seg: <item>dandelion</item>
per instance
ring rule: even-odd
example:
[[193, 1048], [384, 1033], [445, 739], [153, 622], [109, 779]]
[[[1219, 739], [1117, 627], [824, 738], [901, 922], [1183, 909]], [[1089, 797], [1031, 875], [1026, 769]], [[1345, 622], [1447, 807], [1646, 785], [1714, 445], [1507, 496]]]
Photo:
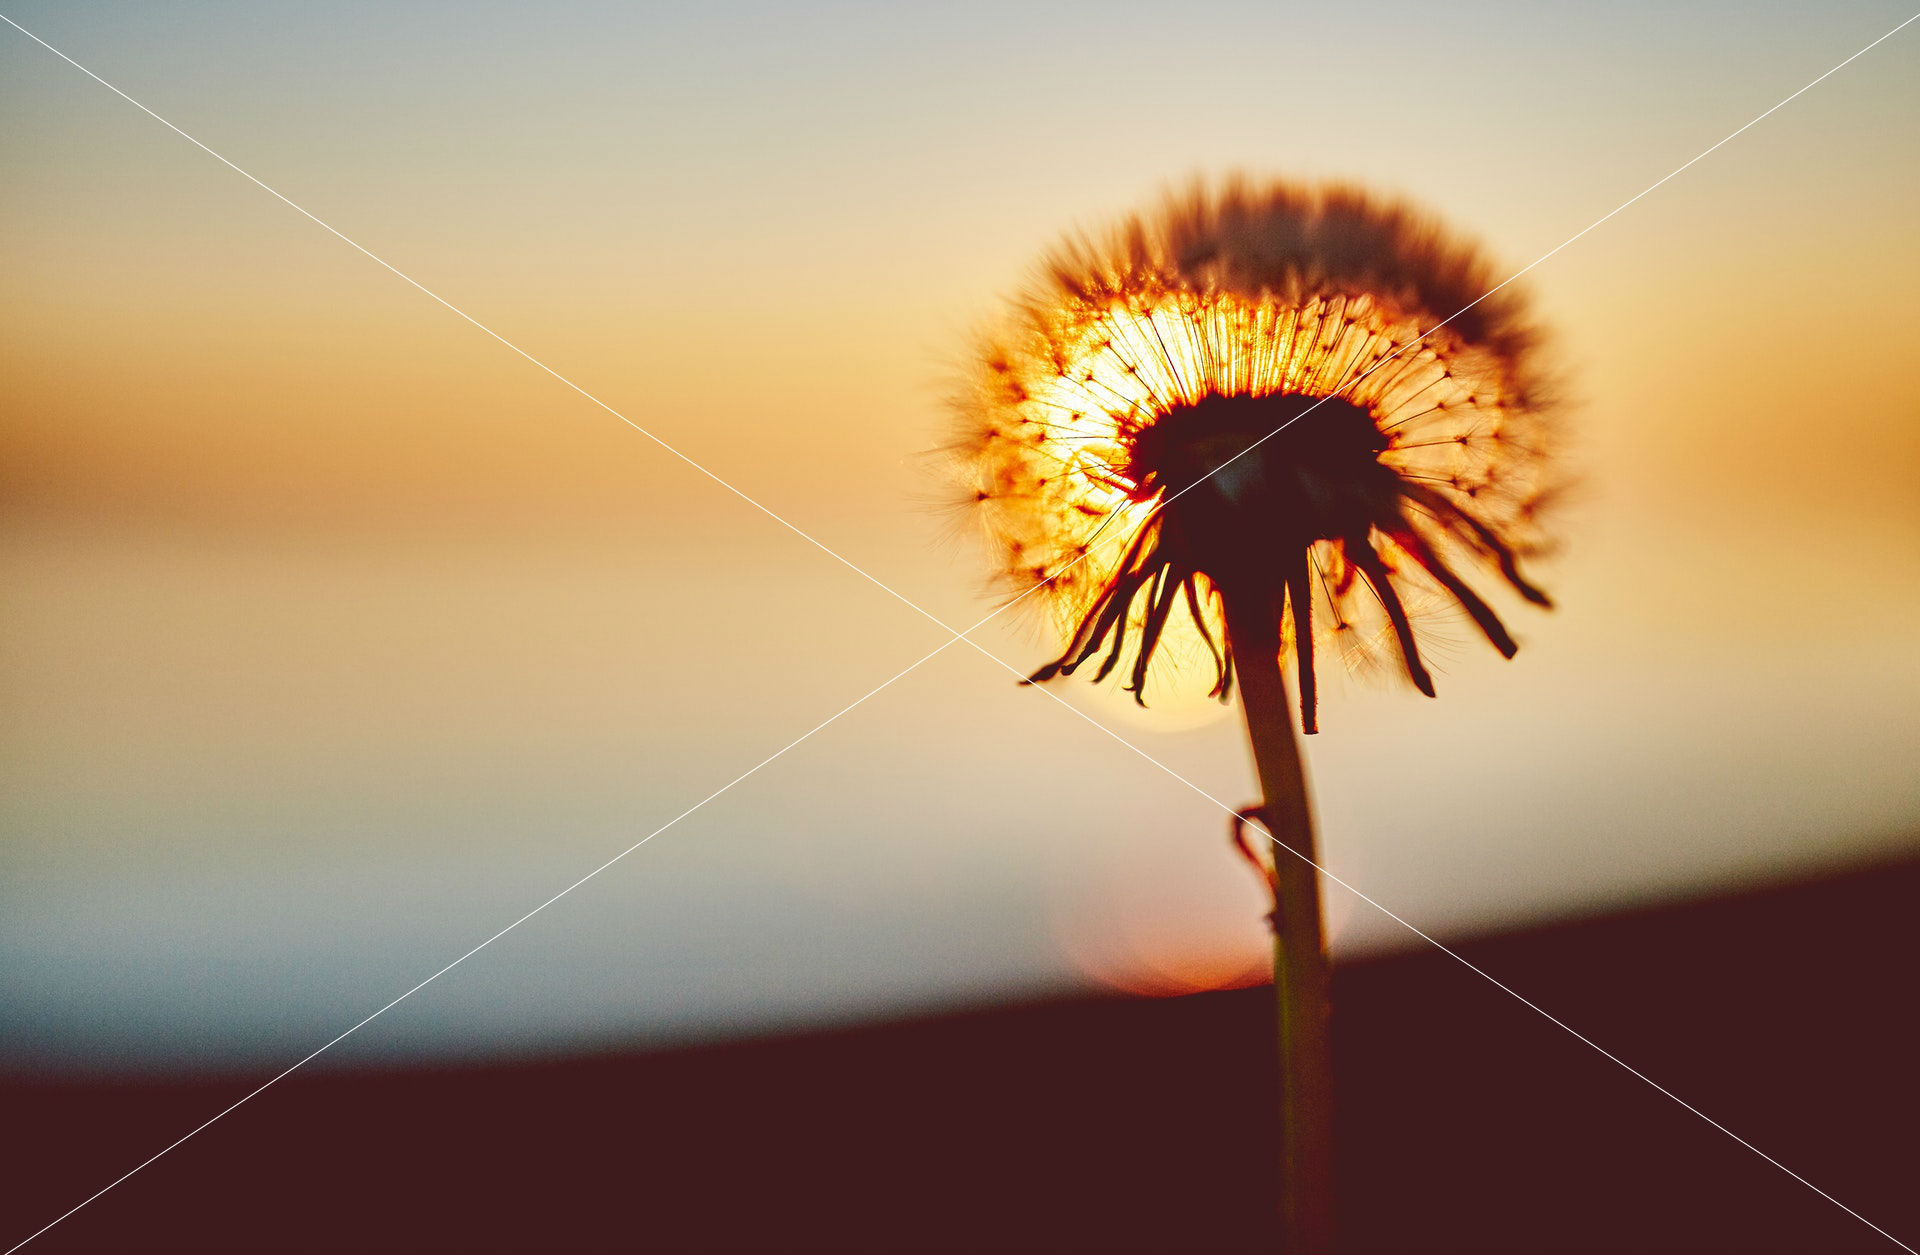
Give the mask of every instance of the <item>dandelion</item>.
[[1073, 239], [1047, 258], [1038, 282], [985, 341], [959, 406], [962, 428], [955, 450], [965, 493], [1002, 558], [1008, 588], [1049, 608], [1066, 643], [1032, 683], [1093, 667], [1096, 681], [1119, 673], [1143, 705], [1151, 686], [1178, 678], [1167, 660], [1196, 656], [1221, 701], [1238, 685], [1266, 803], [1250, 810], [1286, 854], [1258, 861], [1275, 897], [1276, 977], [1282, 1019], [1284, 1211], [1291, 1249], [1331, 1243], [1331, 1110], [1326, 971], [1311, 820], [1282, 662], [1291, 660], [1301, 730], [1318, 731], [1318, 659], [1336, 655], [1350, 670], [1398, 673], [1429, 697], [1436, 689], [1421, 645], [1430, 618], [1460, 616], [1501, 655], [1513, 656], [1517, 642], [1479, 589], [1495, 584], [1543, 608], [1549, 599], [1519, 568], [1541, 546], [1535, 520], [1546, 497], [1547, 396], [1525, 303], [1471, 246], [1452, 238], [1420, 211], [1349, 188], [1236, 182], [1179, 196], [1099, 240]]

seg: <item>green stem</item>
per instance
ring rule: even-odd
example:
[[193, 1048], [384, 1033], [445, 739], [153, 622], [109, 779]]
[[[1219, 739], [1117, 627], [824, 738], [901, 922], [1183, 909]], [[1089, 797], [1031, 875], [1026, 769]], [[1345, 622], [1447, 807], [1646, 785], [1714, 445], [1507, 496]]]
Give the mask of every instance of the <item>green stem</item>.
[[1227, 595], [1224, 606], [1248, 730], [1264, 800], [1264, 824], [1277, 843], [1273, 852], [1275, 986], [1279, 1012], [1282, 1134], [1281, 1197], [1284, 1249], [1294, 1255], [1321, 1255], [1332, 1250], [1334, 1233], [1333, 1112], [1329, 971], [1323, 936], [1312, 819], [1291, 702], [1278, 660], [1276, 611], [1264, 597], [1237, 600]]

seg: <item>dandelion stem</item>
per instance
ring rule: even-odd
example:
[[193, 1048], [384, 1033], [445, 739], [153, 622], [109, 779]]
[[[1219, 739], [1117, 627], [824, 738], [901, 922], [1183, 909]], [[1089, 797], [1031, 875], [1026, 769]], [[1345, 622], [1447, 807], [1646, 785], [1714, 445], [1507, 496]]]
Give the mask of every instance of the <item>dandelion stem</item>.
[[1279, 1017], [1282, 1128], [1281, 1199], [1284, 1250], [1295, 1255], [1329, 1252], [1333, 1246], [1334, 1214], [1332, 1058], [1330, 1036], [1329, 968], [1324, 945], [1312, 818], [1291, 703], [1277, 657], [1278, 610], [1270, 596], [1222, 594], [1247, 726], [1264, 799], [1261, 818], [1275, 842], [1272, 871], [1275, 983]]

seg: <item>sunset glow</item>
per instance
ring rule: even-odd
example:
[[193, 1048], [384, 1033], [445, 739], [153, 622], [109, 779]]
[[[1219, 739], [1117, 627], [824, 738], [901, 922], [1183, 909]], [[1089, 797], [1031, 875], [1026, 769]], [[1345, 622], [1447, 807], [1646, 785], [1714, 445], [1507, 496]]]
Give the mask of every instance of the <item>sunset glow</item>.
[[[1216, 202], [1203, 192], [1123, 229], [1104, 250], [1077, 242], [1049, 261], [1045, 289], [1019, 303], [1007, 328], [988, 342], [973, 391], [961, 401], [963, 476], [1003, 560], [1007, 588], [1045, 602], [1072, 650], [1100, 644], [1083, 629], [1167, 504], [1200, 481], [1153, 472], [1147, 448], [1204, 403], [1300, 397], [1296, 408], [1258, 408], [1177, 438], [1222, 493], [1260, 471], [1255, 446], [1277, 453], [1290, 442], [1337, 440], [1341, 414], [1363, 413], [1373, 444], [1365, 458], [1393, 472], [1406, 503], [1405, 522], [1309, 538], [1313, 632], [1354, 671], [1378, 669], [1404, 635], [1408, 672], [1426, 689], [1405, 621], [1465, 607], [1505, 654], [1512, 652], [1503, 628], [1452, 571], [1496, 564], [1530, 599], [1544, 601], [1514, 574], [1513, 556], [1536, 547], [1535, 518], [1547, 495], [1545, 398], [1522, 309], [1511, 291], [1449, 322], [1448, 291], [1474, 289], [1485, 264], [1403, 207], [1373, 205], [1355, 191], [1229, 188]], [[1102, 676], [1149, 646], [1130, 688], [1164, 685], [1177, 692], [1219, 659], [1226, 633], [1209, 569], [1185, 584], [1162, 578], [1130, 605]], [[1298, 232], [1306, 259], [1264, 256], [1275, 223]], [[1283, 626], [1282, 651], [1300, 653], [1292, 615]], [[1215, 666], [1215, 692], [1224, 693], [1225, 667]]]
[[[0, 38], [8, 116], [0, 548], [10, 598], [0, 629], [5, 1054], [20, 1066], [284, 1066], [949, 640], [932, 624], [34, 42]], [[1267, 347], [1229, 377], [1243, 391], [1312, 343], [1283, 320], [1319, 292], [1176, 283], [1067, 298], [1035, 254], [1080, 227], [1067, 259], [1108, 256], [1113, 225], [1195, 178], [1339, 179], [1411, 197], [1474, 233], [1502, 281], [1909, 15], [1798, 3], [1745, 10], [1558, 6], [1236, 9], [1226, 22], [1170, 20], [1163, 6], [738, 6], [92, 6], [12, 0], [9, 18], [959, 630], [1029, 587], [1001, 531], [1056, 535], [1072, 499], [974, 501], [984, 418], [1066, 417], [1001, 406], [975, 332], [1114, 444], [1114, 411], [1045, 369], [1043, 331], [1102, 319], [1160, 397], [1184, 298]], [[1308, 747], [1336, 874], [1437, 937], [1464, 936], [1889, 857], [1914, 847], [1920, 671], [1910, 664], [1920, 545], [1920, 376], [1887, 354], [1920, 332], [1919, 162], [1899, 159], [1920, 110], [1915, 24], [1527, 273], [1566, 407], [1545, 448], [1579, 479], [1542, 519], [1562, 544], [1536, 572], [1563, 609], [1540, 615], [1478, 571], [1523, 650], [1509, 666], [1442, 597], [1399, 583], [1443, 701], [1414, 700], [1376, 607], [1364, 647], [1321, 658], [1325, 734]], [[1084, 933], [1152, 903], [1172, 937], [1259, 936], [1261, 907], [1215, 805], [959, 644], [946, 649], [525, 927], [350, 1040], [363, 1062], [749, 1034], [1082, 984], [1050, 918], [1055, 897], [1086, 897]], [[1253, 801], [1244, 740], [1180, 599], [1140, 711], [1116, 678], [1057, 692], [1230, 806]], [[1054, 658], [1121, 540], [969, 636], [1025, 675]], [[1406, 945], [1405, 928], [1341, 890], [1326, 901], [1339, 959]], [[1105, 538], [1136, 532], [1152, 507], [1076, 470]], [[1100, 442], [992, 443], [1009, 474]], [[1073, 346], [1109, 388], [1137, 387], [1095, 336]], [[1385, 72], [1384, 32], [1449, 78]], [[1471, 466], [1487, 437], [1391, 454]], [[1276, 103], [1276, 71], [1290, 101], [1339, 102], [1337, 124]]]

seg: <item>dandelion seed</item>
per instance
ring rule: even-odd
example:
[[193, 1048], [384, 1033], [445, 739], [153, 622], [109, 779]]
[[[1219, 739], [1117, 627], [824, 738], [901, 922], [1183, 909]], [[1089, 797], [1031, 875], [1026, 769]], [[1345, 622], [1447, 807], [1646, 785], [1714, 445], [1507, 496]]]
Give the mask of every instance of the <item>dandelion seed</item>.
[[[1435, 693], [1416, 621], [1427, 601], [1453, 606], [1501, 655], [1513, 656], [1517, 642], [1469, 578], [1500, 581], [1528, 602], [1550, 604], [1519, 566], [1537, 546], [1536, 514], [1551, 493], [1542, 453], [1550, 435], [1533, 331], [1515, 289], [1498, 285], [1483, 258], [1412, 209], [1347, 188], [1235, 182], [1197, 190], [1122, 224], [1105, 243], [1070, 242], [1046, 261], [1041, 282], [987, 345], [962, 406], [965, 483], [1001, 556], [1007, 585], [1051, 604], [1067, 644], [1029, 680], [1039, 683], [1095, 663], [1096, 682], [1119, 672], [1142, 705], [1156, 661], [1184, 634], [1211, 666], [1212, 692], [1226, 701], [1237, 680], [1265, 803], [1234, 817], [1234, 843], [1271, 889], [1282, 1068], [1282, 1213], [1286, 1250], [1315, 1252], [1333, 1247], [1330, 1003], [1311, 810], [1282, 662], [1292, 656], [1301, 729], [1317, 731], [1317, 654], [1338, 651], [1356, 670], [1386, 660], [1424, 694]], [[1247, 839], [1252, 820], [1275, 852]], [[1072, 414], [1071, 437], [1049, 417]]]
[[[1032, 595], [1049, 603], [1068, 643], [1033, 679], [1048, 680], [1094, 662], [1102, 679], [1127, 665], [1130, 690], [1144, 704], [1156, 653], [1172, 639], [1199, 640], [1213, 663], [1212, 692], [1224, 700], [1233, 686], [1236, 656], [1258, 648], [1293, 658], [1303, 730], [1317, 730], [1316, 652], [1338, 653], [1352, 670], [1378, 670], [1383, 650], [1419, 691], [1433, 695], [1414, 608], [1442, 603], [1463, 614], [1498, 652], [1511, 657], [1517, 642], [1470, 579], [1495, 578], [1533, 604], [1550, 604], [1519, 566], [1538, 545], [1534, 505], [1549, 487], [1543, 455], [1549, 434], [1533, 329], [1513, 288], [1477, 301], [1496, 281], [1485, 260], [1411, 208], [1346, 188], [1233, 182], [1216, 191], [1197, 189], [1121, 226], [1105, 244], [1071, 241], [1048, 259], [1041, 287], [1016, 303], [1007, 326], [983, 350], [979, 380], [962, 402], [969, 486], [984, 504], [1016, 504], [985, 514], [993, 541], [1022, 558], [1007, 569], [1010, 585], [1029, 590], [1033, 553], [1058, 575]], [[1263, 606], [1273, 630], [1253, 641], [1226, 633], [1222, 595]], [[1071, 440], [1046, 417], [1073, 414]]]

